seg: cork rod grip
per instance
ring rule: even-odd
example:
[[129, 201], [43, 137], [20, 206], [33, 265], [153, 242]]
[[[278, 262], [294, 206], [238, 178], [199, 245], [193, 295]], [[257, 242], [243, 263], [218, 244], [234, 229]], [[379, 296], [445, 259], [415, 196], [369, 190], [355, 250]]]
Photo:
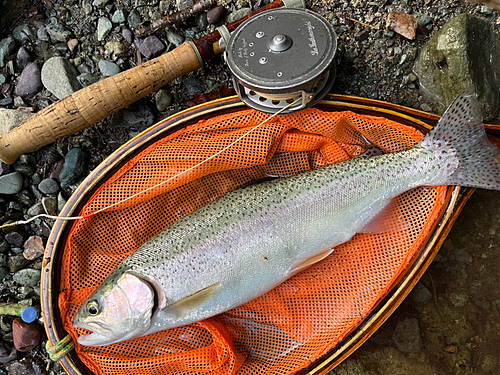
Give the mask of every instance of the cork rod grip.
[[107, 78], [80, 90], [45, 108], [6, 134], [0, 134], [0, 160], [11, 165], [22, 153], [34, 151], [46, 145], [90, 126], [102, 120], [111, 114], [131, 104], [175, 79], [200, 68], [201, 64], [193, 47], [188, 41], [172, 51], [136, 67]]

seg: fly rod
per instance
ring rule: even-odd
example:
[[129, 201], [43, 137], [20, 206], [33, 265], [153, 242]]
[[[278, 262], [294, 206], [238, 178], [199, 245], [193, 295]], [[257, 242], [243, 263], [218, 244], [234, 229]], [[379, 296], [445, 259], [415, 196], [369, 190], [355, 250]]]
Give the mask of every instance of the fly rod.
[[[0, 160], [10, 165], [22, 154], [34, 151], [44, 146], [82, 130], [102, 120], [108, 116], [126, 107], [177, 78], [196, 70], [200, 69], [203, 64], [221, 52], [219, 41], [222, 36], [218, 30], [198, 40], [186, 42], [170, 52], [149, 61], [143, 64], [97, 82], [74, 93], [56, 102], [40, 111], [9, 132], [0, 135]], [[229, 32], [233, 31], [242, 23], [255, 15], [270, 9], [283, 7], [294, 8], [304, 7], [304, 2], [300, 0], [277, 0], [225, 26]]]

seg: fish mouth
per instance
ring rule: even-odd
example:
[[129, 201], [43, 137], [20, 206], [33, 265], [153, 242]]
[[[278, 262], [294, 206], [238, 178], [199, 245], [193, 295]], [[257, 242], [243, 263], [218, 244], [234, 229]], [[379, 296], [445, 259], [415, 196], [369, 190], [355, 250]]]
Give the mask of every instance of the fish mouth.
[[107, 327], [103, 324], [96, 322], [83, 323], [81, 322], [76, 322], [73, 324], [75, 328], [81, 328], [92, 332], [91, 334], [80, 336], [77, 340], [80, 345], [91, 346], [99, 346], [108, 345], [116, 342], [116, 334], [111, 329]]

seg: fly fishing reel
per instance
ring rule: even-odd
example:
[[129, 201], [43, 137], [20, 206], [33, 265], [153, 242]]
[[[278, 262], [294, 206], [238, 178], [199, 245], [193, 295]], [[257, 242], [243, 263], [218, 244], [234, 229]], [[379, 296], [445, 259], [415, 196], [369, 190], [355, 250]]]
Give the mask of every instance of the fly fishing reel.
[[289, 8], [280, 8], [264, 12], [251, 18], [239, 26], [231, 35], [222, 26], [219, 30], [225, 43], [225, 59], [233, 77], [234, 86], [241, 100], [251, 107], [263, 112], [274, 113], [298, 100], [299, 101], [281, 113], [293, 113], [313, 106], [330, 90], [335, 78], [335, 67], [334, 58], [337, 48], [337, 38], [332, 26], [324, 18], [309, 10]]

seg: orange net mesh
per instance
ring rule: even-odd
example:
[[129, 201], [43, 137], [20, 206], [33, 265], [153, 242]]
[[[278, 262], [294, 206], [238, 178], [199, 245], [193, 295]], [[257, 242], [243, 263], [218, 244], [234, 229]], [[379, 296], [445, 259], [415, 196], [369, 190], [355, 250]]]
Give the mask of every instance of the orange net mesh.
[[[251, 110], [245, 110], [205, 120], [177, 131], [152, 144], [135, 156], [100, 186], [79, 214], [91, 213], [146, 189], [151, 190], [98, 215], [74, 224], [69, 234], [63, 255], [59, 305], [64, 328], [76, 339], [85, 332], [72, 326], [72, 320], [80, 306], [116, 266], [142, 244], [173, 222], [231, 190], [259, 180], [267, 175], [286, 176], [348, 159], [365, 152], [370, 143], [389, 153], [411, 148], [423, 135], [414, 129], [383, 118], [357, 115], [351, 112], [323, 112], [315, 108], [295, 114], [277, 116], [242, 139], [228, 150], [193, 170], [176, 177], [181, 172], [212, 156], [270, 115]], [[412, 226], [404, 231], [380, 234], [359, 234], [347, 243], [337, 247], [330, 257], [287, 281], [261, 297], [219, 316], [186, 326], [167, 330], [145, 337], [104, 347], [88, 347], [75, 345], [79, 358], [95, 374], [292, 374], [306, 367], [332, 349], [357, 327], [387, 293], [398, 277], [425, 242], [429, 231], [440, 217], [440, 210], [446, 195], [446, 187], [415, 189], [404, 194], [398, 200], [398, 211]]]

